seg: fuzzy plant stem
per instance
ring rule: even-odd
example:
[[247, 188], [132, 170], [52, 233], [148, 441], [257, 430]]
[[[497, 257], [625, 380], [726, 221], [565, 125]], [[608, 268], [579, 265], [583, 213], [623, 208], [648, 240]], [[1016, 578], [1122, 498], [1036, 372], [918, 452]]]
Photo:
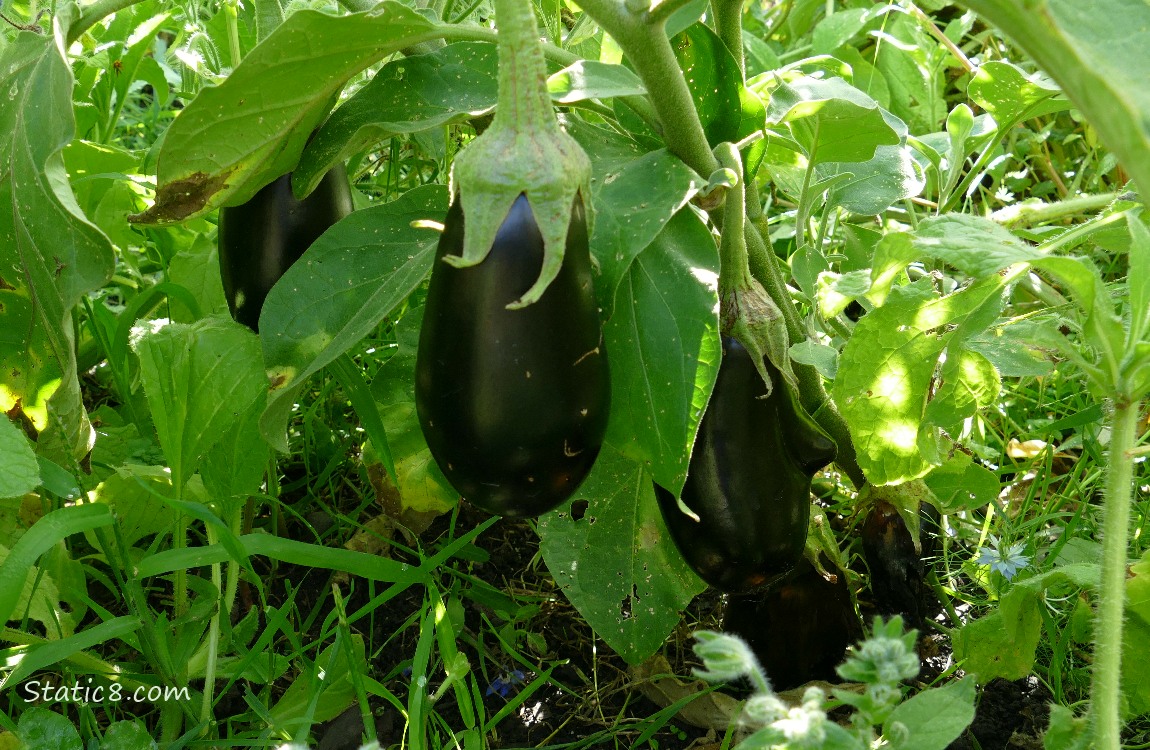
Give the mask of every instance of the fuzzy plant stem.
[[661, 3], [648, 11], [633, 13], [617, 0], [582, 0], [580, 5], [588, 15], [615, 39], [649, 91], [659, 94], [651, 97], [660, 122], [663, 138], [669, 150], [702, 176], [708, 176], [719, 167], [709, 145], [685, 79], [676, 59], [665, 29], [667, 14], [660, 13]]
[[519, 132], [540, 134], [553, 131], [557, 136], [560, 131], [547, 89], [537, 83], [546, 79], [546, 68], [533, 6], [530, 0], [495, 0], [494, 5], [498, 29], [499, 68], [498, 99], [492, 127], [509, 127]]
[[1110, 438], [1103, 512], [1103, 559], [1098, 614], [1095, 633], [1094, 662], [1091, 695], [1091, 717], [1094, 728], [1094, 746], [1101, 750], [1120, 750], [1121, 667], [1129, 521], [1132, 492], [1132, 456], [1130, 452], [1134, 446], [1140, 410], [1138, 401], [1122, 399], [1116, 402], [1110, 418]]
[[732, 292], [750, 287], [751, 281], [746, 240], [744, 232], [745, 218], [745, 186], [741, 158], [733, 144], [723, 143], [714, 151], [721, 165], [735, 174], [737, 178], [737, 185], [728, 189], [723, 208], [723, 218], [720, 248], [720, 263], [719, 296], [722, 301]]

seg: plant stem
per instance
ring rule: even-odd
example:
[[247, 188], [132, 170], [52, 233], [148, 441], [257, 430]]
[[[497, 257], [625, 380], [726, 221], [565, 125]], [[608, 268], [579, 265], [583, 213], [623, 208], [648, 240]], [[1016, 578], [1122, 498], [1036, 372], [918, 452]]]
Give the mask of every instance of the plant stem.
[[231, 61], [233, 69], [239, 66], [242, 56], [242, 50], [240, 42], [238, 26], [238, 15], [236, 3], [233, 1], [224, 3], [224, 9]]
[[1118, 197], [1119, 193], [1113, 192], [1096, 195], [1082, 195], [1051, 203], [1039, 202], [1024, 202], [1011, 205], [993, 212], [990, 219], [1009, 227], [1026, 227], [1083, 213], [1104, 209]]
[[[200, 718], [205, 733], [210, 729], [211, 725], [220, 630], [220, 620], [223, 614], [223, 588], [221, 570], [221, 564], [217, 562], [211, 565], [211, 579], [217, 595], [216, 607], [210, 620], [208, 636], [208, 648], [205, 667], [205, 678]], [[207, 541], [209, 546], [218, 543], [218, 535], [212, 524], [206, 524]], [[232, 562], [232, 566], [237, 564]]]
[[492, 128], [507, 127], [518, 132], [540, 134], [558, 130], [559, 126], [547, 90], [537, 82], [546, 79], [546, 68], [540, 44], [539, 32], [532, 4], [529, 0], [495, 0], [494, 5], [498, 26], [499, 78], [497, 103]]
[[69, 45], [77, 40], [89, 29], [106, 17], [140, 2], [142, 0], [99, 0], [86, 7], [79, 18], [72, 23], [67, 32], [66, 39]]
[[708, 176], [718, 168], [718, 163], [711, 151], [684, 77], [665, 31], [665, 19], [650, 13], [643, 16], [631, 15], [617, 0], [582, 0], [581, 5], [584, 11], [615, 39], [650, 92], [660, 92], [652, 100], [661, 125], [662, 136], [670, 151], [702, 176]]
[[722, 166], [734, 172], [737, 177], [737, 184], [728, 190], [723, 208], [723, 217], [720, 248], [719, 298], [724, 301], [733, 292], [749, 288], [751, 284], [747, 247], [744, 229], [745, 221], [745, 183], [740, 155], [731, 143], [723, 143], [715, 150]]
[[742, 24], [743, 0], [711, 0], [718, 35], [737, 62], [741, 79], [745, 79], [745, 58], [742, 41]]
[[1095, 631], [1094, 662], [1091, 695], [1091, 716], [1095, 731], [1096, 746], [1102, 750], [1118, 750], [1120, 746], [1120, 700], [1121, 664], [1129, 518], [1132, 492], [1132, 457], [1129, 452], [1134, 445], [1140, 411], [1139, 402], [1119, 397], [1110, 418], [1110, 438], [1103, 515], [1103, 556], [1098, 618]]

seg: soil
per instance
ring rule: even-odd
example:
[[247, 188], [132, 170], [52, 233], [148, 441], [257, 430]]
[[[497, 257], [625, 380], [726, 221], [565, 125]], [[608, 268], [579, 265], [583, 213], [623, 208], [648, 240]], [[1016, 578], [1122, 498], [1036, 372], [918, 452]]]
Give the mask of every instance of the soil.
[[[593, 746], [630, 747], [647, 725], [641, 722], [664, 708], [645, 698], [628, 677], [628, 665], [599, 639], [555, 586], [538, 554], [538, 539], [528, 522], [501, 519], [476, 541], [487, 556], [486, 561], [456, 561], [454, 568], [522, 601], [539, 604], [530, 617], [516, 625], [519, 630], [542, 635], [543, 650], [533, 652], [528, 642], [517, 641], [516, 650], [537, 665], [535, 671], [515, 662], [493, 638], [491, 622], [500, 628], [501, 620], [493, 610], [467, 597], [462, 597], [464, 627], [457, 643], [488, 690], [483, 697], [485, 716], [494, 716], [543, 670], [552, 666], [551, 682], [534, 693], [488, 736], [489, 748]], [[1048, 696], [1032, 681], [1009, 682], [998, 680], [983, 687], [975, 721], [965, 735], [950, 746], [950, 750], [1041, 748], [1040, 734], [1046, 723]], [[358, 631], [378, 650], [373, 657], [374, 676], [402, 700], [409, 693], [408, 678], [402, 668], [414, 655], [419, 629], [408, 620], [423, 607], [423, 589], [415, 585], [376, 611], [368, 630]], [[701, 628], [719, 629], [724, 597], [709, 590], [693, 601], [663, 651], [675, 674], [686, 676], [698, 665], [691, 650], [691, 631]], [[294, 588], [298, 610], [305, 613], [331, 591], [327, 573], [281, 565], [269, 589], [284, 595]], [[673, 719], [650, 739], [668, 750], [713, 750], [719, 747], [723, 732], [698, 728]], [[322, 750], [355, 750], [364, 727], [357, 705], [315, 731]], [[405, 720], [390, 703], [373, 702], [377, 736], [383, 748], [401, 743]], [[434, 706], [437, 712], [455, 732], [464, 726], [451, 690]], [[448, 516], [436, 520], [420, 539], [425, 549], [430, 549], [449, 532]], [[455, 535], [485, 520], [486, 515], [464, 506], [455, 521]], [[924, 678], [947, 645], [934, 638], [932, 658], [924, 660]], [[345, 604], [350, 612], [366, 603], [362, 588]], [[433, 693], [444, 672], [436, 668], [429, 690]]]

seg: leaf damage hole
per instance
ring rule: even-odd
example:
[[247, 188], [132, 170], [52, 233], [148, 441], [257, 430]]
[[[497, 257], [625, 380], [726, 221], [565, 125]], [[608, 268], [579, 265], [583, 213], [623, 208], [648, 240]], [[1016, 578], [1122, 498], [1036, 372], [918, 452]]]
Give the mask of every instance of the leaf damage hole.
[[573, 520], [578, 521], [583, 519], [589, 506], [589, 501], [580, 499], [572, 503], [571, 510], [571, 516]]

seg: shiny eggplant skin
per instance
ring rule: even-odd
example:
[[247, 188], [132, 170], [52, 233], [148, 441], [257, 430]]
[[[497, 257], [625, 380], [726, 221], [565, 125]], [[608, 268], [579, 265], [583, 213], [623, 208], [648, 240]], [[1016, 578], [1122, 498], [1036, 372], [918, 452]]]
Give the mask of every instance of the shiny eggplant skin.
[[415, 397], [420, 423], [432, 455], [453, 487], [468, 501], [489, 513], [517, 517], [536, 516], [551, 510], [569, 498], [588, 474], [600, 450], [609, 417], [610, 387], [608, 363], [594, 291], [585, 216], [581, 198], [575, 198], [562, 269], [537, 302], [517, 310], [506, 309], [526, 292], [538, 277], [543, 261], [543, 241], [526, 196], [520, 195], [505, 218], [487, 258], [471, 268], [457, 268], [441, 260], [447, 255], [462, 255], [465, 219], [458, 198], [449, 209], [430, 280], [416, 363]]
[[270, 289], [288, 269], [321, 234], [353, 210], [351, 189], [346, 169], [340, 164], [327, 172], [313, 192], [301, 201], [294, 197], [291, 187], [291, 174], [285, 174], [264, 187], [244, 204], [219, 209], [218, 245], [222, 282], [229, 309], [235, 320], [258, 332], [258, 322], [264, 301]]
[[697, 435], [681, 500], [700, 518], [697, 522], [680, 510], [671, 492], [656, 485], [656, 495], [672, 538], [690, 566], [708, 584], [726, 592], [744, 592], [766, 585], [788, 572], [803, 554], [809, 518], [811, 478], [834, 459], [836, 447], [832, 439], [801, 409], [775, 369], [767, 362], [775, 386], [771, 396], [761, 398], [767, 389], [747, 350], [732, 337], [722, 338], [723, 355], [716, 383]]
[[[781, 580], [764, 592], [729, 596], [723, 611], [723, 631], [742, 637], [752, 649], [770, 679], [774, 690], [788, 690], [815, 680], [837, 680], [835, 668], [842, 662], [849, 645], [857, 640], [862, 634], [845, 576], [839, 573], [835, 582], [826, 581], [808, 560], [802, 558], [794, 569]], [[823, 558], [829, 569], [835, 569]]]

